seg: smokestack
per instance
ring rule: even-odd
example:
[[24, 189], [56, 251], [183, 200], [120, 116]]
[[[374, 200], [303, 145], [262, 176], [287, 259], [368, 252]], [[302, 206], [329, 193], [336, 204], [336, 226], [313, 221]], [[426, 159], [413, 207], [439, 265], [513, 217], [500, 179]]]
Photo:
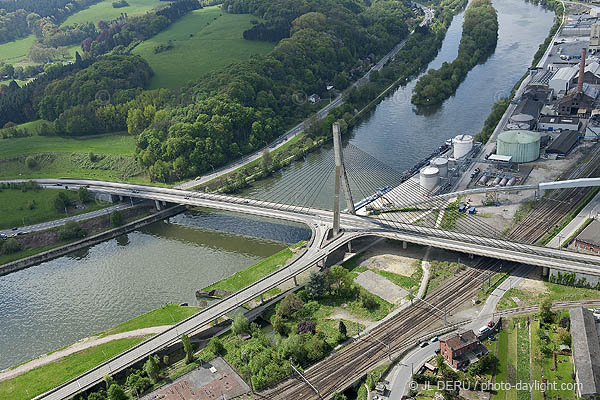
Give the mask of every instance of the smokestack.
[[577, 93], [582, 93], [583, 91], [584, 75], [585, 67], [585, 63], [587, 51], [586, 47], [582, 49], [580, 64], [579, 68], [579, 72], [577, 88]]

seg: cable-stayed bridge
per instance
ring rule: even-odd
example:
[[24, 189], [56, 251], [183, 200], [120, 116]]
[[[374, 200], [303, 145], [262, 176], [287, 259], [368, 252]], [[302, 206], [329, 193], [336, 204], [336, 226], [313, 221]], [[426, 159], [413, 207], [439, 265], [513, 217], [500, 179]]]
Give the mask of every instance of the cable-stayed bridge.
[[[463, 213], [459, 215], [456, 205], [449, 204], [449, 200], [457, 197], [460, 193], [435, 196], [398, 172], [351, 145], [342, 153], [340, 139], [334, 135], [335, 159], [326, 159], [312, 165], [304, 175], [293, 176], [276, 189], [248, 197], [189, 191], [169, 188], [81, 179], [40, 179], [35, 181], [43, 185], [78, 187], [88, 187], [91, 192], [153, 200], [159, 205], [169, 203], [203, 207], [285, 220], [306, 224], [313, 232], [306, 252], [291, 264], [180, 323], [51, 391], [36, 397], [40, 399], [65, 399], [83, 391], [102, 381], [103, 377], [123, 370], [161, 349], [179, 340], [181, 334], [193, 332], [299, 274], [316, 265], [324, 265], [330, 256], [344, 246], [352, 246], [352, 241], [366, 236], [381, 237], [508, 261], [600, 276], [600, 258], [595, 256], [547, 248], [508, 239], [481, 218]], [[352, 196], [358, 194], [366, 198], [374, 194], [377, 187], [401, 185], [402, 190], [391, 190], [384, 194], [388, 206], [381, 210], [373, 209], [375, 215], [357, 215]], [[332, 185], [334, 189], [333, 211], [314, 207], [315, 202], [325, 187]], [[584, 181], [571, 181], [563, 183], [563, 187], [599, 185], [598, 180], [588, 179]], [[347, 212], [340, 212], [342, 197], [345, 201]]]

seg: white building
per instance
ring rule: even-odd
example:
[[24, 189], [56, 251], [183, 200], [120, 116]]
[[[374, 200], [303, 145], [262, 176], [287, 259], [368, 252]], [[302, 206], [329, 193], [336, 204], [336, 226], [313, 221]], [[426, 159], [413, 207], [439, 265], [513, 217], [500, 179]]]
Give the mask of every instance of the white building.
[[591, 28], [590, 39], [589, 49], [592, 50], [600, 50], [600, 22], [597, 22], [593, 24]]
[[558, 93], [562, 91], [567, 92], [570, 87], [571, 82], [577, 73], [578, 71], [578, 67], [579, 66], [575, 65], [570, 67], [560, 68], [553, 77], [549, 80], [549, 86], [553, 91], [555, 97]]

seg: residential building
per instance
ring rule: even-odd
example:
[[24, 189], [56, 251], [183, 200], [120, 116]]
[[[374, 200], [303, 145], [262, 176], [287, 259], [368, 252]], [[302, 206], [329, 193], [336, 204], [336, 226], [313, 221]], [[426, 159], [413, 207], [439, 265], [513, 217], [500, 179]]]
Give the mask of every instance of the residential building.
[[467, 367], [471, 362], [476, 360], [483, 352], [482, 345], [473, 331], [469, 330], [461, 333], [457, 333], [445, 339], [440, 339], [440, 353], [451, 366], [457, 369]]
[[577, 395], [579, 398], [592, 399], [596, 399], [600, 398], [600, 343], [593, 312], [582, 307], [579, 307], [570, 309], [571, 332], [575, 374], [577, 385]]

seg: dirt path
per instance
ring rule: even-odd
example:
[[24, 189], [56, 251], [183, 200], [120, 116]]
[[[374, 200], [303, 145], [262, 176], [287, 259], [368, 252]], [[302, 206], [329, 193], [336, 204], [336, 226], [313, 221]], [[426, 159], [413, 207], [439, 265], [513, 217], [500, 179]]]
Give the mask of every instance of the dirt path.
[[11, 369], [0, 371], [0, 381], [10, 379], [36, 368], [58, 360], [64, 357], [74, 353], [118, 339], [139, 337], [161, 333], [172, 326], [168, 325], [140, 329], [102, 337], [96, 336], [85, 338], [64, 349], [57, 351], [53, 353], [44, 355]]

